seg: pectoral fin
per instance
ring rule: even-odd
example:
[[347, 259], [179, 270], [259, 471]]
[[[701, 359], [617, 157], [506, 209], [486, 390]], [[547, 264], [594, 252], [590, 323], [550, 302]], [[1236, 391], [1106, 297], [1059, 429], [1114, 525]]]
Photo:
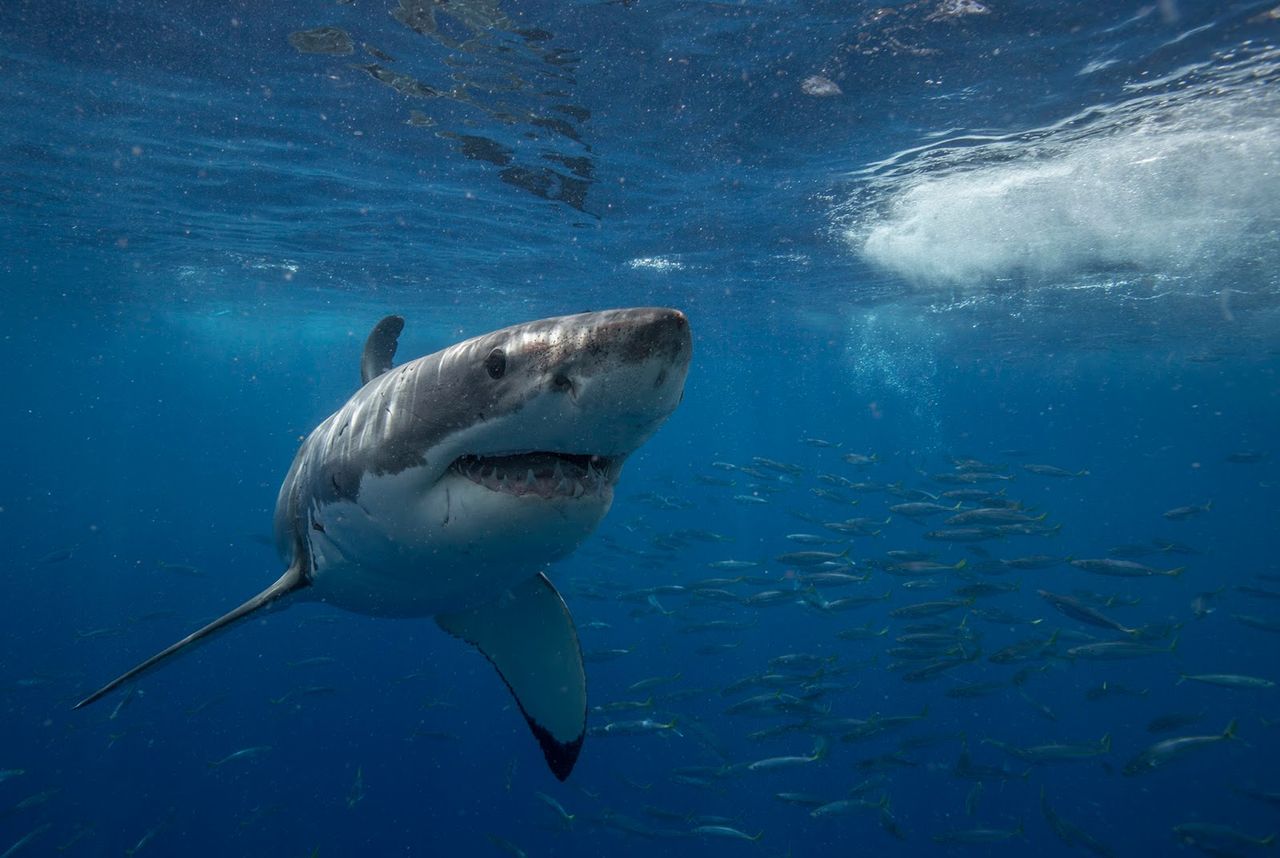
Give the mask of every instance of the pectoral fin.
[[579, 755], [585, 730], [586, 704], [585, 675], [577, 633], [567, 606], [547, 577], [541, 573], [509, 591], [493, 603], [469, 611], [438, 615], [437, 622], [444, 630], [475, 645], [497, 669], [511, 691], [543, 751], [546, 761], [557, 779], [566, 780]]
[[105, 685], [76, 704], [73, 708], [79, 709], [94, 702], [120, 686], [141, 676], [180, 653], [190, 653], [197, 645], [260, 610], [279, 607], [283, 599], [309, 586], [303, 563], [299, 560], [268, 588], [233, 610], [163, 650]]

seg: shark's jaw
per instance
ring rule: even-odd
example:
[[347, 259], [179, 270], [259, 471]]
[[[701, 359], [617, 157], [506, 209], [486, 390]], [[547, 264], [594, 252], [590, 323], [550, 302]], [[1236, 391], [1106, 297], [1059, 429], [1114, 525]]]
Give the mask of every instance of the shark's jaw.
[[621, 457], [565, 453], [550, 451], [533, 451], [500, 455], [465, 455], [454, 460], [448, 470], [490, 491], [522, 497], [532, 496], [544, 499], [598, 497], [611, 493], [621, 470]]
[[572, 553], [592, 534], [611, 507], [623, 458], [537, 452], [490, 455], [467, 454], [457, 458], [436, 478], [424, 486], [421, 472], [365, 480], [359, 505], [341, 502], [320, 511], [322, 530], [313, 529], [308, 538], [314, 562], [312, 583], [315, 596], [333, 605], [369, 615], [411, 617], [469, 608], [492, 599], [529, 576], [529, 569], [539, 569]]

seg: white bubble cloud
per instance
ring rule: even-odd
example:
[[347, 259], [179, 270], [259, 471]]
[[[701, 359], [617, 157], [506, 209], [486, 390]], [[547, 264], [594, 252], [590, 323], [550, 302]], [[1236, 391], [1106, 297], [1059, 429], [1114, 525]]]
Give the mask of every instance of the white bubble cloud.
[[1257, 75], [1236, 97], [1222, 97], [1223, 87], [1187, 89], [1175, 99], [1148, 94], [1128, 103], [1067, 120], [1058, 127], [982, 141], [935, 144], [894, 158], [872, 176], [862, 202], [836, 215], [844, 238], [868, 261], [914, 283], [983, 288], [1002, 278], [1051, 279], [1091, 271], [1205, 273], [1243, 262], [1280, 261], [1280, 100], [1253, 86]]

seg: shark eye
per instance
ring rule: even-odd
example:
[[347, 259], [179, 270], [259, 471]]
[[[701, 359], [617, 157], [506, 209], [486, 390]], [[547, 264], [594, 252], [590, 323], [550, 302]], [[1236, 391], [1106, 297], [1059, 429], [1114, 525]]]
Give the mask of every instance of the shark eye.
[[485, 360], [485, 368], [491, 378], [496, 380], [501, 378], [505, 374], [506, 366], [506, 357], [504, 351], [500, 348], [494, 348], [488, 355]]

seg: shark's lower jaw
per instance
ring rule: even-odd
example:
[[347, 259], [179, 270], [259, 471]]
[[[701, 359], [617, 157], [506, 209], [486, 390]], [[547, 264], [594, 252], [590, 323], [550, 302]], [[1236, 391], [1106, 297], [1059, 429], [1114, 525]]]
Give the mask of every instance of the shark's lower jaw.
[[465, 455], [455, 460], [450, 466], [450, 470], [491, 491], [518, 496], [533, 496], [545, 499], [599, 497], [611, 490], [621, 469], [621, 459], [587, 454], [571, 454], [543, 451], [492, 456]]

